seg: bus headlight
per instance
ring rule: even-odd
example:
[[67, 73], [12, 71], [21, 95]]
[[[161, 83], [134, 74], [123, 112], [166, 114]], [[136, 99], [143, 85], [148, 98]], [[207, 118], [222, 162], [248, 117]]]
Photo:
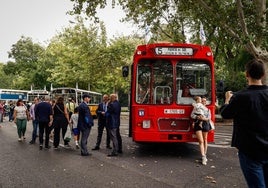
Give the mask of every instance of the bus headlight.
[[150, 120], [143, 120], [143, 122], [142, 127], [146, 129], [150, 128], [151, 124], [150, 126]]

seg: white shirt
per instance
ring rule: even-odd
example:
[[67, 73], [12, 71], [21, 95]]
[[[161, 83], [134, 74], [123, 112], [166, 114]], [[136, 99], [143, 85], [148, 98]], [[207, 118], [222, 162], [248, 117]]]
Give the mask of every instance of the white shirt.
[[26, 112], [27, 108], [24, 106], [16, 106], [14, 110], [16, 111], [16, 118], [19, 119], [27, 119], [27, 115]]

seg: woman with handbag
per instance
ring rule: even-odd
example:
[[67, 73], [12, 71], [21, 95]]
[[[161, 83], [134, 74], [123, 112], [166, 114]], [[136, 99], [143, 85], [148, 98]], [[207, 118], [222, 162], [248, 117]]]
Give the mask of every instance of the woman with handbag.
[[53, 146], [54, 144], [54, 149], [58, 149], [58, 148], [60, 141], [60, 132], [62, 129], [62, 137], [64, 141], [64, 145], [65, 147], [69, 147], [69, 142], [65, 140], [64, 139], [65, 133], [66, 135], [67, 128], [69, 121], [69, 115], [66, 106], [64, 105], [64, 101], [63, 97], [59, 97], [53, 107], [53, 116], [54, 134], [54, 141]]

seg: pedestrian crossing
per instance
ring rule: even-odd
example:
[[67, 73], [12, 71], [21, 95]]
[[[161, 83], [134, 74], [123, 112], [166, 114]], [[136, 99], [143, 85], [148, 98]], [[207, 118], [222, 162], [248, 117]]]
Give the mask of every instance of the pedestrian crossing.
[[232, 133], [228, 132], [220, 131], [215, 131], [214, 138], [214, 143], [210, 143], [209, 146], [212, 147], [222, 147], [227, 148], [231, 147]]

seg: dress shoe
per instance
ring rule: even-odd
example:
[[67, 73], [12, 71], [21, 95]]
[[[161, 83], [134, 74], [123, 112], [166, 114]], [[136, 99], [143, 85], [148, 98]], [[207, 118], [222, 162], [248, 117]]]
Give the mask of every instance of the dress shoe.
[[109, 157], [118, 156], [116, 153], [112, 153], [110, 154], [106, 155]]
[[29, 143], [30, 144], [34, 144], [35, 143], [32, 139]]
[[107, 149], [112, 149], [112, 147], [110, 146], [106, 146]]
[[45, 146], [45, 149], [50, 149], [52, 147], [50, 146]]
[[121, 150], [116, 151], [120, 154], [124, 153], [121, 151], [123, 150]]
[[39, 150], [42, 150], [43, 149], [43, 145], [40, 145], [39, 148]]
[[96, 146], [91, 150], [99, 150], [100, 148], [101, 147]]
[[91, 154], [89, 153], [84, 153], [86, 154], [82, 153], [81, 152], [81, 156], [91, 156]]

